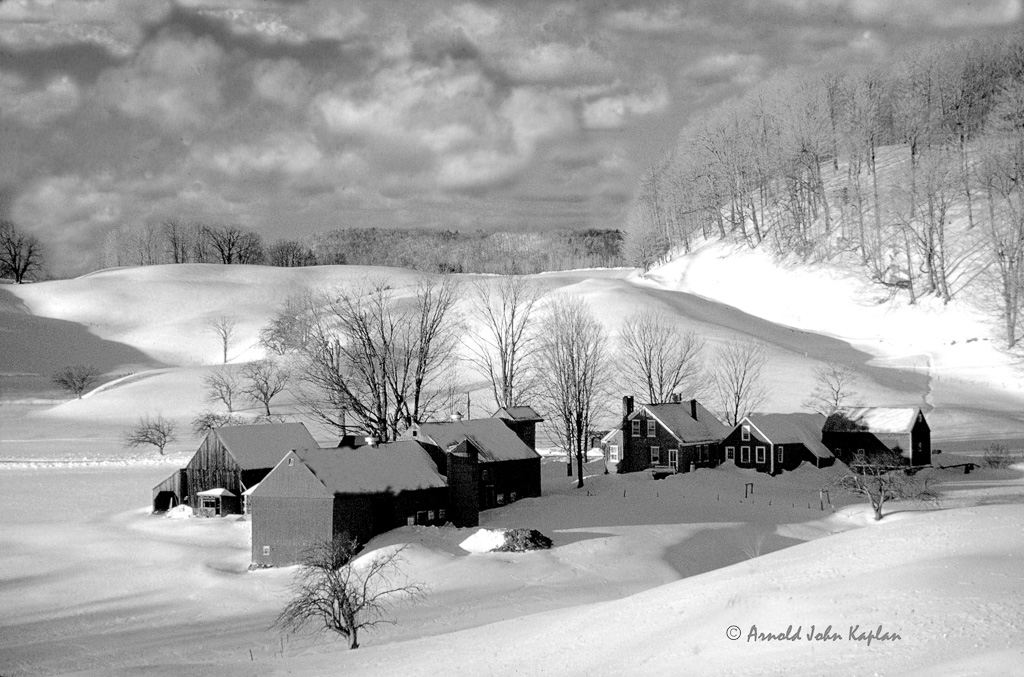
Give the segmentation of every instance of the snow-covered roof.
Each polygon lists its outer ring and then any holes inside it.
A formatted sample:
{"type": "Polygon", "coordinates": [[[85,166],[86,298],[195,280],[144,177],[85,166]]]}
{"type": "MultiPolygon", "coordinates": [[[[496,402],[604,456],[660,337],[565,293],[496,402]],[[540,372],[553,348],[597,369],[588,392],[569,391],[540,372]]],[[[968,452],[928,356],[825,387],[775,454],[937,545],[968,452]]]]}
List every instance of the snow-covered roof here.
{"type": "Polygon", "coordinates": [[[496,418],[436,422],[427,422],[414,425],[407,435],[431,444],[447,451],[466,440],[470,440],[479,451],[481,462],[491,462],[539,458],[539,454],[523,442],[502,420],[496,418]]]}
{"type": "Polygon", "coordinates": [[[519,422],[529,421],[530,422],[541,422],[544,420],[531,406],[513,406],[509,407],[502,407],[491,417],[519,422]]]}
{"type": "Polygon", "coordinates": [[[836,413],[841,414],[851,421],[866,428],[866,432],[877,433],[909,433],[912,429],[920,412],[920,408],[912,407],[899,408],[893,407],[863,407],[855,408],[839,408],[836,413]]]}
{"type": "Polygon", "coordinates": [[[729,433],[730,429],[701,404],[692,400],[688,400],[680,403],[642,404],[629,416],[631,420],[646,411],[660,422],[682,442],[692,442],[724,439],[729,433]],[[691,415],[696,408],[696,419],[691,415]]]}
{"type": "Polygon", "coordinates": [[[422,445],[416,441],[408,440],[381,444],[376,447],[366,446],[355,449],[308,449],[296,450],[295,454],[310,470],[330,493],[349,494],[391,492],[429,488],[442,488],[448,486],[445,478],[439,474],[436,465],[422,445]]]}
{"type": "Polygon", "coordinates": [[[822,442],[822,432],[826,419],[822,414],[802,413],[792,413],[788,414],[752,414],[744,418],[741,424],[745,421],[757,428],[772,444],[779,445],[801,444],[817,457],[823,459],[832,458],[833,454],[822,442]]]}
{"type": "Polygon", "coordinates": [[[291,449],[315,449],[320,447],[302,423],[274,423],[218,427],[214,432],[242,470],[273,468],[291,449]]]}
{"type": "Polygon", "coordinates": [[[259,483],[257,483],[247,489],[243,492],[242,493],[243,496],[250,496],[255,489],[259,486],[259,483]]]}
{"type": "Polygon", "coordinates": [[[224,488],[215,488],[203,491],[197,492],[196,496],[219,497],[234,497],[237,495],[224,488]]]}

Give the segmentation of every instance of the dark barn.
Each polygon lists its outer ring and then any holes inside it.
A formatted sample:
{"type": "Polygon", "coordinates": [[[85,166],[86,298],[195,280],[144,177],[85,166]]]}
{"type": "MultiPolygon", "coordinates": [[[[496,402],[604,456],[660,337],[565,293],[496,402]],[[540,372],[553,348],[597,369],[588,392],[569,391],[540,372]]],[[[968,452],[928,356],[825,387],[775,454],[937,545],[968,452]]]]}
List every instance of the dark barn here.
{"type": "MultiPolygon", "coordinates": [[[[177,471],[154,488],[154,511],[164,511],[176,504],[188,503],[194,510],[200,509],[199,492],[215,489],[224,489],[239,497],[248,489],[257,484],[278,462],[291,449],[319,448],[318,444],[302,423],[281,423],[232,426],[222,427],[209,432],[185,468],[177,471]]],[[[237,501],[237,506],[231,510],[236,513],[241,510],[241,501],[237,501]]]]}
{"type": "Polygon", "coordinates": [[[449,421],[414,424],[406,434],[407,438],[424,442],[435,461],[440,472],[448,478],[451,504],[455,511],[449,520],[457,526],[477,526],[479,511],[504,505],[526,497],[539,497],[541,493],[541,456],[532,449],[504,422],[498,418],[466,420],[457,417],[449,421]]]}
{"type": "Polygon", "coordinates": [[[837,458],[849,463],[857,453],[863,453],[869,456],[874,453],[893,451],[899,453],[908,464],[915,466],[931,465],[931,449],[930,428],[921,409],[914,407],[897,408],[891,407],[842,408],[829,417],[824,427],[824,442],[837,458]]]}
{"type": "Polygon", "coordinates": [[[752,414],[742,419],[723,441],[721,447],[721,462],[775,475],[781,472],[793,470],[805,462],[820,468],[834,463],[834,456],[822,442],[822,430],[826,418],[820,414],[800,413],[786,414],[752,414]]]}
{"type": "Polygon", "coordinates": [[[296,450],[288,453],[251,494],[252,544],[252,563],[259,566],[287,566],[300,561],[303,550],[318,541],[344,535],[364,543],[374,536],[397,527],[416,524],[440,525],[447,521],[448,490],[446,481],[423,446],[414,441],[402,441],[355,449],[296,450]]]}
{"type": "Polygon", "coordinates": [[[623,420],[620,428],[609,433],[601,441],[606,460],[617,464],[618,472],[632,472],[660,467],[673,472],[688,472],[691,466],[706,466],[715,464],[719,457],[719,443],[728,433],[728,428],[696,399],[660,404],[642,404],[634,410],[632,397],[623,397],[623,420]]]}

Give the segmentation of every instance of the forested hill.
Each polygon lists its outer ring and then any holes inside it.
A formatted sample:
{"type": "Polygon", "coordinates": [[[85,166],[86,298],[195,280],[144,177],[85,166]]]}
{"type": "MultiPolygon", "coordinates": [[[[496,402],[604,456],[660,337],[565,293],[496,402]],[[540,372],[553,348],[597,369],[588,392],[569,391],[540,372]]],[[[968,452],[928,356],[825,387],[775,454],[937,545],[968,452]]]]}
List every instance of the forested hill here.
{"type": "Polygon", "coordinates": [[[717,237],[736,240],[809,261],[839,260],[861,265],[873,280],[915,300],[926,293],[989,305],[1002,321],[1008,345],[1018,343],[1024,283],[1024,35],[1017,33],[1000,41],[939,44],[898,54],[871,69],[839,71],[813,76],[785,72],[688,123],[666,159],[644,176],[629,223],[626,248],[632,264],[647,268],[671,253],[688,252],[697,240],[717,237]]]}

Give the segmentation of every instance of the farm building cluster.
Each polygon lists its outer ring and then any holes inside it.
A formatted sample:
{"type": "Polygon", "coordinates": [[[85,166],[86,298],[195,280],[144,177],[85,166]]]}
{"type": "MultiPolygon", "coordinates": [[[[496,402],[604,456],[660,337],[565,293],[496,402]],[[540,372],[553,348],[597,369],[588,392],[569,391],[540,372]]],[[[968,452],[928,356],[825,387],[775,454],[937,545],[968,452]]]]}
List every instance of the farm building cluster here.
{"type": "MultiPolygon", "coordinates": [[[[295,563],[309,544],[344,533],[362,542],[398,526],[451,524],[460,527],[478,526],[480,511],[542,494],[540,456],[536,450],[536,425],[544,420],[529,406],[503,408],[487,419],[464,419],[457,414],[444,421],[413,423],[397,441],[380,443],[373,438],[344,437],[337,446],[322,449],[302,423],[225,426],[209,432],[188,464],[153,489],[153,508],[157,513],[185,503],[200,517],[247,513],[252,521],[252,563],[257,566],[283,566],[295,563]]],[[[818,467],[882,452],[899,454],[906,465],[930,465],[930,431],[921,408],[845,408],[827,417],[820,414],[751,414],[729,427],[695,399],[635,405],[633,397],[624,397],[621,424],[599,441],[607,466],[621,472],[647,471],[659,476],[730,464],[775,475],[807,463],[818,467]]]]}
{"type": "Polygon", "coordinates": [[[634,406],[634,398],[623,397],[621,425],[604,435],[600,444],[606,460],[621,472],[649,470],[657,474],[685,472],[701,467],[714,467],[726,463],[771,474],[792,470],[805,462],[823,468],[839,460],[848,464],[858,457],[895,452],[907,466],[922,466],[931,464],[930,428],[921,409],[917,407],[870,407],[840,408],[828,417],[813,413],[749,414],[729,428],[695,399],[634,406]]]}
{"type": "Polygon", "coordinates": [[[535,448],[535,425],[543,420],[529,406],[501,409],[492,418],[465,420],[457,415],[446,421],[413,424],[398,441],[379,443],[374,438],[346,438],[335,448],[321,448],[302,423],[227,426],[210,431],[186,467],[177,471],[153,489],[153,511],[164,511],[181,504],[189,505],[196,515],[208,517],[242,513],[252,516],[252,562],[259,566],[282,566],[297,562],[305,546],[343,533],[362,542],[398,526],[452,524],[460,527],[477,526],[480,511],[541,494],[540,457],[535,448]]]}

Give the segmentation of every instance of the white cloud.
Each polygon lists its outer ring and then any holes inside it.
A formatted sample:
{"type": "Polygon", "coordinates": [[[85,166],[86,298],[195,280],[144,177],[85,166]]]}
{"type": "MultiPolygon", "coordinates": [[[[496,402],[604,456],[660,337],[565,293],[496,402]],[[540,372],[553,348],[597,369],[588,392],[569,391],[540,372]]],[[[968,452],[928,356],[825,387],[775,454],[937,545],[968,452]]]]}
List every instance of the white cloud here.
{"type": "Polygon", "coordinates": [[[106,71],[101,78],[99,88],[107,104],[130,116],[149,118],[166,127],[177,129],[193,126],[207,126],[223,104],[221,70],[224,57],[223,50],[210,38],[173,37],[165,35],[147,44],[127,65],[106,71]]]}
{"type": "Polygon", "coordinates": [[[584,104],[582,114],[584,127],[591,129],[620,129],[627,125],[633,117],[649,115],[663,110],[670,104],[670,96],[664,84],[659,81],[645,91],[629,92],[597,98],[584,104]]]}
{"type": "Polygon", "coordinates": [[[144,25],[158,20],[170,11],[172,5],[166,0],[147,0],[143,2],[128,0],[89,0],[85,2],[70,2],[56,3],[51,0],[20,0],[0,3],[0,43],[14,49],[44,49],[58,46],[90,43],[102,46],[116,56],[126,56],[133,52],[145,35],[144,25]]]}
{"type": "Polygon", "coordinates": [[[721,82],[729,82],[739,85],[750,85],[759,80],[765,67],[764,58],[757,54],[742,54],[733,52],[708,55],[684,72],[688,77],[695,80],[712,83],[721,82]]]}
{"type": "Polygon", "coordinates": [[[78,108],[81,98],[79,87],[71,78],[65,75],[52,78],[44,87],[37,89],[29,89],[24,79],[17,75],[0,72],[0,100],[4,101],[0,112],[5,116],[15,117],[28,126],[39,127],[49,125],[58,118],[69,114],[78,108]]]}

